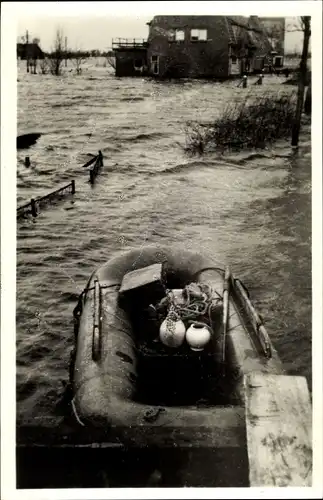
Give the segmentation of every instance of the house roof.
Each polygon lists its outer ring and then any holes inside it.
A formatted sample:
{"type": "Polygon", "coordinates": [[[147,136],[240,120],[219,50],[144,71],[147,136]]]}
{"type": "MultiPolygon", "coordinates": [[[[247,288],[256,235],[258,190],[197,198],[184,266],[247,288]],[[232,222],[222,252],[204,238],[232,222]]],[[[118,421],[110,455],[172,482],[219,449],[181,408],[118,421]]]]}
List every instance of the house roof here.
{"type": "Polygon", "coordinates": [[[37,43],[27,43],[29,44],[21,43],[17,43],[17,50],[22,51],[26,51],[31,52],[35,51],[42,52],[42,50],[37,43]]]}
{"type": "Polygon", "coordinates": [[[252,31],[248,31],[249,36],[251,36],[255,46],[264,53],[269,53],[272,49],[272,45],[269,39],[264,26],[261,23],[261,22],[257,16],[251,16],[249,19],[249,25],[252,31]]]}
{"type": "Polygon", "coordinates": [[[267,53],[272,50],[272,46],[268,38],[265,28],[261,23],[257,16],[251,16],[248,18],[241,16],[227,16],[227,20],[230,39],[230,44],[238,44],[244,34],[248,43],[248,44],[254,47],[258,50],[262,52],[267,53]]]}
{"type": "Polygon", "coordinates": [[[148,24],[156,32],[158,28],[162,32],[170,29],[183,28],[192,25],[197,25],[201,28],[210,26],[215,27],[224,32],[228,38],[229,44],[236,45],[242,37],[246,37],[248,44],[249,44],[264,52],[270,52],[272,48],[265,30],[257,16],[243,17],[245,16],[194,16],[184,15],[180,16],[166,15],[164,16],[160,15],[155,17],[148,24]]]}

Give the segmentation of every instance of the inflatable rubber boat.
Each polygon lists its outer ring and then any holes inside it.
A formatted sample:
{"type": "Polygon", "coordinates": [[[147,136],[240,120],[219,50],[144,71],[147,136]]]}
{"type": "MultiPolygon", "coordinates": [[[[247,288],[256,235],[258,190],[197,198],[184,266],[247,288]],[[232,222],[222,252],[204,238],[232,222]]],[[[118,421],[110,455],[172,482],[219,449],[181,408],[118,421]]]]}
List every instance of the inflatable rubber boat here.
{"type": "Polygon", "coordinates": [[[240,281],[202,256],[189,251],[175,251],[159,247],[147,247],[125,253],[112,259],[93,273],[75,309],[75,349],[71,371],[71,380],[73,388],[73,410],[79,424],[86,427],[100,429],[102,440],[108,440],[114,435],[127,445],[144,446],[180,446],[184,445],[218,447],[243,445],[245,430],[241,423],[244,419],[244,394],[243,377],[252,372],[283,373],[283,367],[262,323],[248,296],[248,292],[240,281]],[[185,325],[185,317],[173,317],[173,328],[166,329],[171,319],[166,303],[171,294],[176,310],[185,311],[190,319],[185,325]],[[191,305],[186,301],[189,293],[196,299],[191,305]],[[198,304],[199,293],[202,300],[202,311],[198,304]],[[164,306],[164,315],[157,314],[164,306]],[[209,298],[209,307],[203,307],[209,298]]]}
{"type": "Polygon", "coordinates": [[[248,486],[311,486],[312,447],[311,434],[311,403],[305,378],[286,374],[259,315],[252,304],[247,289],[229,270],[216,267],[212,261],[189,251],[150,246],[127,252],[111,259],[92,274],[74,309],[75,346],[71,357],[67,415],[45,416],[20,420],[17,426],[17,483],[20,488],[120,487],[173,486],[235,487],[248,486]]]}

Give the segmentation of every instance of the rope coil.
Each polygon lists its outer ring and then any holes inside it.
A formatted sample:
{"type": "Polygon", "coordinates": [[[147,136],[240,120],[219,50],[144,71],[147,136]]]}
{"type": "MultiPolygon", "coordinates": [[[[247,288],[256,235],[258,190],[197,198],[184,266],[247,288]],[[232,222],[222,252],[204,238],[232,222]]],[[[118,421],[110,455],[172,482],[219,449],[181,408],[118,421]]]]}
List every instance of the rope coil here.
{"type": "Polygon", "coordinates": [[[180,319],[184,322],[190,323],[200,318],[207,316],[211,323],[211,307],[223,299],[217,292],[217,298],[213,297],[215,292],[210,285],[199,283],[191,283],[182,290],[181,301],[178,300],[174,294],[173,290],[167,290],[166,297],[162,299],[156,307],[156,311],[167,308],[166,317],[172,316],[175,319],[180,319]]]}

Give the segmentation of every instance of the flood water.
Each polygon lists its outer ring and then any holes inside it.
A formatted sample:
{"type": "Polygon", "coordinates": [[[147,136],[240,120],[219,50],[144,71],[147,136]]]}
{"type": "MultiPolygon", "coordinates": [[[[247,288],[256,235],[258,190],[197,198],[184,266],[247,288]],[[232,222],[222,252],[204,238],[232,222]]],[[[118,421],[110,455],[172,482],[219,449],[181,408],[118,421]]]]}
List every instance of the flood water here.
{"type": "Polygon", "coordinates": [[[291,92],[292,88],[282,85],[283,78],[267,76],[262,87],[237,88],[237,82],[217,83],[194,81],[160,83],[147,79],[115,78],[111,69],[103,67],[102,60],[91,60],[79,77],[68,71],[63,77],[26,74],[24,62],[18,64],[18,133],[39,132],[44,135],[27,151],[17,151],[17,186],[18,206],[75,180],[77,194],[43,210],[37,218],[17,222],[17,413],[30,417],[54,413],[63,388],[62,381],[67,381],[69,356],[73,341],[73,308],[92,271],[119,251],[155,243],[201,251],[219,265],[231,264],[234,273],[244,280],[276,348],[290,373],[306,376],[311,388],[311,147],[309,126],[303,127],[300,150],[293,152],[288,141],[280,141],[268,150],[224,154],[211,153],[202,157],[189,157],[184,153],[186,120],[209,121],[218,116],[227,102],[244,98],[247,93],[256,97],[268,90],[291,92]],[[88,169],[81,168],[99,150],[103,152],[104,166],[94,186],[90,186],[88,169]],[[25,168],[23,160],[28,153],[32,166],[25,168]]]}

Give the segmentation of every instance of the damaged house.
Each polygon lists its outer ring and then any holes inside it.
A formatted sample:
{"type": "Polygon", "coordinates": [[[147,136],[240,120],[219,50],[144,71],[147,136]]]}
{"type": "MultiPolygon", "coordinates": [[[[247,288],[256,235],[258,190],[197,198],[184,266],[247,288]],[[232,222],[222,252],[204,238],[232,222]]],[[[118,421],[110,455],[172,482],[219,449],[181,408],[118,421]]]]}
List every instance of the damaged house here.
{"type": "Polygon", "coordinates": [[[270,58],[273,48],[265,29],[257,15],[246,18],[242,16],[171,16],[156,16],[148,23],[149,29],[148,39],[135,46],[135,41],[125,41],[113,46],[116,56],[116,76],[132,76],[145,74],[157,77],[187,78],[206,78],[225,79],[240,75],[245,72],[260,71],[267,63],[271,64],[270,58]]]}

